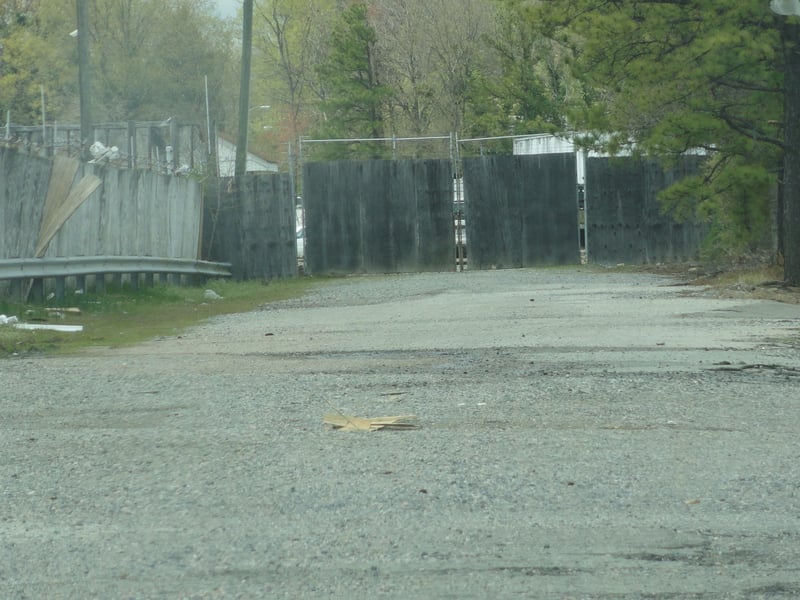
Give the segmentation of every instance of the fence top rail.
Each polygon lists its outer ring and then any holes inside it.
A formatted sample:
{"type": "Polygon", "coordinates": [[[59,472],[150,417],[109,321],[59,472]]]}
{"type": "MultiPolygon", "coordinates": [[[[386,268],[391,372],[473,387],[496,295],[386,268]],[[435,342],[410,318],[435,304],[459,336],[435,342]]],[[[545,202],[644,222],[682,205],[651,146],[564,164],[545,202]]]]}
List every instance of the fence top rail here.
{"type": "Polygon", "coordinates": [[[337,143],[360,142],[394,141],[406,141],[429,140],[447,140],[451,139],[451,136],[422,136],[420,137],[391,137],[369,138],[343,138],[321,139],[312,139],[301,137],[300,139],[301,143],[337,143]]]}
{"type": "Polygon", "coordinates": [[[460,138],[455,135],[412,136],[401,137],[401,136],[369,138],[341,138],[313,139],[300,136],[300,143],[337,143],[360,142],[397,141],[414,141],[437,140],[454,140],[460,143],[477,142],[512,139],[522,139],[540,136],[547,136],[551,134],[522,134],[465,138],[460,138]]]}
{"type": "MultiPolygon", "coordinates": [[[[126,129],[130,124],[136,128],[153,127],[165,127],[169,126],[171,119],[156,121],[135,121],[107,122],[93,123],[92,127],[96,129],[126,129]]],[[[16,131],[41,131],[42,127],[41,123],[37,125],[22,125],[11,122],[3,124],[2,127],[8,127],[16,131]]],[[[55,126],[63,130],[81,129],[79,124],[69,122],[49,121],[44,124],[48,127],[55,126]]],[[[179,125],[189,127],[200,127],[199,123],[191,122],[180,122],[179,125]]]]}
{"type": "Polygon", "coordinates": [[[459,143],[491,141],[509,139],[517,139],[534,137],[537,135],[548,135],[546,134],[520,134],[516,135],[495,136],[487,137],[465,138],[459,138],[458,141],[459,143]]]}

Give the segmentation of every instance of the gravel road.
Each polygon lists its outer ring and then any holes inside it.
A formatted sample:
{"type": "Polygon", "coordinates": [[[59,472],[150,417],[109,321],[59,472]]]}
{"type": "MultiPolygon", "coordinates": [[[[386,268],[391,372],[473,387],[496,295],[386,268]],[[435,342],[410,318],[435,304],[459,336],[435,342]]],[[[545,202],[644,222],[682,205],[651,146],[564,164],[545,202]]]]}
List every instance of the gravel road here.
{"type": "Polygon", "coordinates": [[[399,599],[596,598],[798,598],[800,588],[800,305],[715,297],[702,288],[682,286],[665,277],[574,268],[361,277],[325,283],[301,299],[275,304],[251,313],[217,318],[184,334],[122,349],[94,349],[80,356],[0,360],[0,599],[116,598],[395,598],[399,599]],[[341,432],[323,425],[324,414],[338,411],[361,417],[416,414],[421,428],[406,431],[341,432]]]}

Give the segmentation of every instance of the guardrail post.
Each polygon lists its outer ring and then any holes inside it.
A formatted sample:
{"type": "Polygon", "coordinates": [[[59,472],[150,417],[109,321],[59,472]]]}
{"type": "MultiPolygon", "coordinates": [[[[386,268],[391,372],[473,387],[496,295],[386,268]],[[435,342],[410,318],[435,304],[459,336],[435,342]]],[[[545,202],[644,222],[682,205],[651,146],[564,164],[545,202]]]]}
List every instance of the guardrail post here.
{"type": "Polygon", "coordinates": [[[95,274],[94,281],[95,287],[95,291],[97,294],[101,294],[105,292],[105,273],[99,273],[95,274]]]}
{"type": "Polygon", "coordinates": [[[11,297],[18,301],[23,301],[22,295],[23,285],[23,280],[19,279],[11,279],[10,282],[10,291],[11,297]]]}
{"type": "Polygon", "coordinates": [[[44,290],[43,279],[39,278],[31,279],[31,283],[29,295],[30,299],[35,302],[42,302],[44,297],[44,290]]]}
{"type": "Polygon", "coordinates": [[[66,277],[55,277],[55,297],[58,302],[63,301],[65,297],[66,283],[66,277]]]}

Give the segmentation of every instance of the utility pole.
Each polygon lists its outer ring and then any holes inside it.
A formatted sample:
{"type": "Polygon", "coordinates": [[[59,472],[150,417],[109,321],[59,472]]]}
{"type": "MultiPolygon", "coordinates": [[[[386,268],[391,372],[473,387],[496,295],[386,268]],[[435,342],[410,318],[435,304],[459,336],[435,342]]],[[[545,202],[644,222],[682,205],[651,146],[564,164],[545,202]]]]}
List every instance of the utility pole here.
{"type": "Polygon", "coordinates": [[[248,135],[250,75],[251,71],[253,1],[254,0],[244,0],[243,7],[243,25],[242,48],[241,71],[238,132],[235,161],[235,176],[244,175],[246,168],[248,135]]]}
{"type": "Polygon", "coordinates": [[[784,50],[784,154],[782,191],[783,195],[784,269],[784,280],[787,285],[800,286],[800,122],[800,47],[800,23],[787,21],[781,24],[781,34],[784,50]]]}
{"type": "Polygon", "coordinates": [[[783,243],[784,271],[784,284],[795,286],[800,285],[800,47],[800,23],[797,18],[800,14],[800,0],[771,0],[770,7],[773,12],[785,18],[779,20],[779,25],[784,54],[783,58],[784,68],[784,144],[783,177],[781,188],[783,203],[783,243]]]}
{"type": "Polygon", "coordinates": [[[88,0],[76,0],[77,12],[78,40],[79,86],[81,131],[80,135],[81,141],[81,158],[89,159],[89,147],[92,142],[91,91],[91,85],[89,51],[89,31],[88,0]]]}

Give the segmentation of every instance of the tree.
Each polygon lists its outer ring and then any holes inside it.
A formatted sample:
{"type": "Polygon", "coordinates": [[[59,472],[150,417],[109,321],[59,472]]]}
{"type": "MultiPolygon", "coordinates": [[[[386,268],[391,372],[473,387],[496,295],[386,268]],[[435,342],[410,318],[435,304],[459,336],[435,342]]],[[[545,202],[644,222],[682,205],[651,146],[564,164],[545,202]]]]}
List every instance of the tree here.
{"type": "MultiPolygon", "coordinates": [[[[385,83],[392,89],[389,124],[395,136],[440,136],[445,133],[463,133],[470,105],[468,91],[477,73],[484,71],[486,59],[484,37],[489,31],[494,18],[494,6],[484,0],[374,0],[371,5],[385,83]]],[[[447,151],[450,147],[438,140],[410,145],[413,154],[447,151]]]]}
{"type": "Polygon", "coordinates": [[[306,134],[314,125],[320,122],[320,111],[317,101],[320,95],[320,85],[315,67],[324,61],[327,54],[327,43],[335,13],[335,0],[263,0],[255,5],[254,38],[254,66],[253,97],[260,99],[255,104],[264,102],[270,105],[270,123],[277,123],[276,127],[259,131],[259,136],[265,143],[275,142],[284,144],[306,134]]]}
{"type": "MultiPolygon", "coordinates": [[[[213,114],[221,119],[224,91],[231,88],[234,36],[228,25],[212,16],[210,0],[91,0],[89,6],[93,77],[93,113],[96,121],[137,119],[152,120],[173,116],[185,121],[200,121],[205,114],[204,75],[210,80],[213,114]]],[[[68,33],[76,29],[75,3],[34,0],[6,0],[0,7],[0,107],[11,110],[15,123],[33,124],[41,118],[41,87],[45,92],[48,120],[77,122],[79,115],[77,76],[77,43],[68,33]]]]}
{"type": "Polygon", "coordinates": [[[424,5],[417,0],[379,0],[373,4],[377,18],[374,26],[378,37],[378,44],[385,71],[385,81],[393,90],[391,109],[393,134],[421,136],[427,134],[435,113],[436,88],[432,84],[432,50],[429,37],[425,33],[425,24],[431,15],[430,4],[424,5]]]}
{"type": "Polygon", "coordinates": [[[74,58],[76,54],[75,40],[67,34],[74,29],[75,16],[74,5],[70,3],[41,3],[37,0],[6,1],[0,8],[0,108],[11,113],[12,118],[16,123],[31,124],[41,120],[41,98],[44,91],[48,120],[66,120],[75,118],[77,114],[77,78],[74,58]]]}
{"type": "Polygon", "coordinates": [[[438,64],[435,75],[439,82],[437,97],[437,112],[447,131],[461,133],[468,129],[467,123],[474,104],[471,94],[475,80],[488,73],[485,41],[494,18],[494,7],[484,0],[430,0],[427,4],[429,13],[425,30],[433,49],[435,59],[438,64]]]}
{"type": "Polygon", "coordinates": [[[565,110],[568,99],[567,70],[563,65],[558,46],[541,34],[538,23],[526,17],[532,3],[525,0],[498,0],[494,31],[485,37],[485,43],[494,54],[495,71],[479,75],[472,89],[474,98],[483,98],[482,102],[486,107],[482,114],[476,114],[471,126],[475,135],[505,135],[521,133],[562,131],[566,128],[565,110]]]}
{"type": "MultiPolygon", "coordinates": [[[[198,115],[205,115],[203,77],[208,76],[213,92],[219,92],[231,84],[231,63],[235,62],[233,48],[234,33],[211,15],[208,0],[95,0],[91,6],[92,33],[92,57],[97,98],[96,117],[114,121],[131,119],[152,120],[174,116],[186,122],[198,120],[198,115]]],[[[218,116],[222,109],[218,104],[215,108],[218,116]]],[[[216,102],[220,94],[211,93],[216,102]]]]}
{"type": "MultiPolygon", "coordinates": [[[[738,242],[734,250],[753,248],[765,235],[768,187],[774,182],[786,147],[781,123],[784,119],[784,54],[776,20],[762,0],[743,0],[733,3],[723,0],[573,0],[561,3],[549,0],[532,8],[529,16],[547,36],[573,51],[575,75],[587,86],[586,103],[570,115],[573,127],[595,133],[594,141],[612,150],[633,143],[637,151],[663,156],[701,150],[709,156],[703,176],[687,181],[667,195],[668,205],[682,214],[708,217],[719,241],[738,242]]],[[[785,246],[787,281],[800,281],[800,273],[791,273],[790,245],[785,246]]],[[[787,239],[796,245],[800,232],[786,230],[787,239]]],[[[798,201],[784,195],[789,206],[798,201]]]]}
{"type": "Polygon", "coordinates": [[[784,258],[784,277],[787,284],[800,286],[800,23],[795,16],[780,23],[781,38],[783,53],[784,79],[784,113],[783,117],[784,143],[782,205],[783,226],[782,231],[784,258]]]}
{"type": "MultiPolygon", "coordinates": [[[[367,4],[357,1],[343,12],[340,21],[333,30],[330,42],[330,53],[326,61],[321,64],[318,71],[323,91],[322,107],[324,114],[324,120],[319,130],[320,136],[330,138],[383,138],[385,134],[387,106],[392,90],[382,82],[383,73],[377,50],[377,35],[368,18],[367,4]]],[[[381,156],[381,144],[352,145],[351,152],[357,155],[381,156]]]]}

